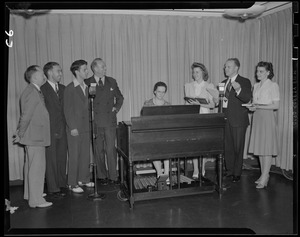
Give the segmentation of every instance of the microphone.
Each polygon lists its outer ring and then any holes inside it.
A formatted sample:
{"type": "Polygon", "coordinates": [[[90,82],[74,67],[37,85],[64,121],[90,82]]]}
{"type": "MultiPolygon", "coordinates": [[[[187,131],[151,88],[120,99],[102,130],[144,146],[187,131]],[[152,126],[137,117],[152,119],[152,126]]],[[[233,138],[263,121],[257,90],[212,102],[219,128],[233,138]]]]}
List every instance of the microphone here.
{"type": "Polygon", "coordinates": [[[96,85],[98,84],[94,83],[90,83],[89,88],[89,96],[93,98],[97,97],[96,96],[96,85]]]}
{"type": "Polygon", "coordinates": [[[218,84],[219,96],[219,106],[218,111],[219,113],[223,113],[223,103],[225,92],[225,83],[220,83],[218,84]]]}
{"type": "Polygon", "coordinates": [[[225,83],[219,83],[218,86],[219,91],[219,95],[220,97],[224,97],[225,91],[225,83]]]}

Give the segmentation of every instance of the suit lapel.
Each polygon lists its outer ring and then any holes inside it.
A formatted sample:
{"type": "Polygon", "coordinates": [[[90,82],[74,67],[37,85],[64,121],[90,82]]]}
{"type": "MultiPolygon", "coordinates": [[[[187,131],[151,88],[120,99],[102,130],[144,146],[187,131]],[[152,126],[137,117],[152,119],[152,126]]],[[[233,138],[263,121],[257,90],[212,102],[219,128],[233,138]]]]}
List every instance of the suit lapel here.
{"type": "MultiPolygon", "coordinates": [[[[79,85],[75,87],[75,90],[80,98],[81,98],[81,99],[84,103],[87,97],[84,95],[83,90],[82,90],[80,85],[79,85]]],[[[87,94],[87,89],[86,92],[87,94]]]]}
{"type": "Polygon", "coordinates": [[[32,84],[30,84],[32,87],[35,92],[36,90],[36,92],[38,95],[42,103],[45,104],[44,97],[44,96],[41,90],[38,90],[36,86],[32,84]]]}
{"type": "Polygon", "coordinates": [[[42,105],[42,114],[41,112],[42,116],[43,116],[48,119],[49,119],[49,116],[48,111],[45,105],[45,101],[44,96],[41,90],[38,90],[35,85],[31,84],[30,84],[33,88],[33,89],[37,95],[37,97],[41,103],[42,105]]]}
{"type": "Polygon", "coordinates": [[[60,96],[61,91],[59,89],[59,97],[56,93],[51,85],[47,82],[46,89],[47,89],[47,93],[49,93],[49,97],[50,95],[52,102],[53,100],[55,104],[59,105],[60,103],[61,94],[60,96]]]}

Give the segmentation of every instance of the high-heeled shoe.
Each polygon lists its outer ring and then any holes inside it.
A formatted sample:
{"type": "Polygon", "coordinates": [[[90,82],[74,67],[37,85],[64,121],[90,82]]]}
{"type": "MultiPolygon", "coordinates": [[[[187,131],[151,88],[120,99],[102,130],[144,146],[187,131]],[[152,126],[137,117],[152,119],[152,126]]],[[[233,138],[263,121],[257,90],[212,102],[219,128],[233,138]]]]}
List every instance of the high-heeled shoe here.
{"type": "Polygon", "coordinates": [[[256,184],[260,183],[261,179],[261,178],[257,179],[255,182],[256,184]]]}
{"type": "Polygon", "coordinates": [[[267,187],[269,179],[269,175],[264,182],[261,182],[261,181],[257,184],[256,188],[258,189],[262,189],[266,187],[267,187]]]}
{"type": "Polygon", "coordinates": [[[199,173],[197,174],[193,174],[192,179],[197,180],[199,177],[199,173]]]}

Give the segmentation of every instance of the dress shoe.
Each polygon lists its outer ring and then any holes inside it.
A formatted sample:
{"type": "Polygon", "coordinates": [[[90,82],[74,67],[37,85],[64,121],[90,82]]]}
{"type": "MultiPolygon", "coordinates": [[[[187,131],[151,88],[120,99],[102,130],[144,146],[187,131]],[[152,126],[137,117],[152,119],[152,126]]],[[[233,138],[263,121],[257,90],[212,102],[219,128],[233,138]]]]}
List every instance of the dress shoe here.
{"type": "Polygon", "coordinates": [[[43,208],[51,206],[53,203],[51,202],[45,202],[45,203],[38,205],[35,207],[42,208],[43,208]]]}
{"type": "Polygon", "coordinates": [[[240,176],[233,176],[232,181],[233,182],[235,183],[236,182],[240,181],[240,176]]]}
{"type": "Polygon", "coordinates": [[[108,179],[97,179],[100,183],[102,185],[108,185],[108,179]]]}
{"type": "Polygon", "coordinates": [[[204,176],[201,176],[201,182],[211,182],[211,180],[210,180],[204,176]]]}
{"type": "Polygon", "coordinates": [[[199,173],[197,174],[193,174],[192,177],[193,180],[197,180],[199,177],[199,173]]]}
{"type": "Polygon", "coordinates": [[[261,179],[261,178],[257,179],[255,182],[256,184],[260,183],[261,179]]]}
{"type": "Polygon", "coordinates": [[[120,184],[119,180],[109,180],[110,183],[115,185],[119,185],[120,184]]]}
{"type": "Polygon", "coordinates": [[[93,187],[94,187],[94,182],[92,182],[84,183],[80,181],[78,182],[79,186],[93,187]]]}
{"type": "Polygon", "coordinates": [[[65,197],[66,195],[67,194],[61,191],[55,193],[53,194],[59,197],[65,197]]]}
{"type": "Polygon", "coordinates": [[[223,177],[228,178],[234,177],[233,176],[233,175],[229,173],[225,173],[224,172],[223,177]]]}
{"type": "Polygon", "coordinates": [[[266,181],[261,181],[257,184],[256,188],[258,189],[262,189],[266,187],[267,187],[269,179],[269,175],[265,180],[266,181]]]}
{"type": "Polygon", "coordinates": [[[222,185],[222,189],[225,190],[229,189],[230,188],[231,188],[230,184],[226,183],[223,183],[222,185]]]}
{"type": "Polygon", "coordinates": [[[78,193],[83,193],[84,191],[81,187],[77,186],[73,187],[71,190],[73,191],[71,192],[78,193]]]}
{"type": "Polygon", "coordinates": [[[51,197],[58,198],[67,196],[66,195],[66,194],[60,191],[56,192],[48,192],[48,195],[51,197]]]}

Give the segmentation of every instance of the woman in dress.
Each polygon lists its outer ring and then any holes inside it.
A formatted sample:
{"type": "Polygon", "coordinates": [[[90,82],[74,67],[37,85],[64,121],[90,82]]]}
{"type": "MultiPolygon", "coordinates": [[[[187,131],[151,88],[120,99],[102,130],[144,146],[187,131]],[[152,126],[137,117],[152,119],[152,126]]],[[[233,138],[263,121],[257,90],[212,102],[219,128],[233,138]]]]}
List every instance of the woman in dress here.
{"type": "Polygon", "coordinates": [[[259,156],[259,161],[261,169],[261,177],[254,183],[257,183],[256,188],[260,189],[266,187],[268,183],[270,170],[272,161],[272,157],[277,156],[277,149],[278,145],[277,141],[278,137],[276,120],[275,115],[275,111],[279,109],[279,88],[277,83],[271,81],[274,76],[272,63],[260,61],[256,67],[256,75],[259,82],[255,83],[253,89],[253,101],[252,106],[248,107],[253,113],[253,118],[252,122],[251,135],[249,145],[249,153],[253,153],[254,155],[259,156]]]}
{"type": "MultiPolygon", "coordinates": [[[[206,99],[208,103],[206,104],[201,104],[197,101],[191,100],[186,101],[188,105],[189,104],[200,104],[200,109],[199,113],[210,113],[211,109],[215,108],[215,104],[213,100],[213,96],[208,92],[207,88],[215,89],[213,88],[215,88],[213,84],[208,82],[208,78],[209,78],[208,72],[206,68],[203,64],[196,62],[194,62],[191,67],[192,71],[192,76],[194,81],[189,83],[186,83],[184,87],[185,91],[185,97],[194,98],[202,98],[206,99]]],[[[198,158],[194,158],[193,161],[193,174],[192,178],[194,179],[198,179],[199,177],[198,158]]],[[[205,157],[203,160],[202,173],[203,177],[205,173],[205,163],[207,160],[205,157]]]]}
{"type": "MultiPolygon", "coordinates": [[[[154,96],[154,97],[144,102],[144,106],[160,106],[171,105],[170,103],[163,99],[167,91],[167,85],[163,82],[157,82],[154,86],[153,92],[154,96]]],[[[154,161],[153,160],[153,164],[156,170],[157,174],[157,178],[158,178],[162,175],[169,175],[169,160],[165,159],[163,163],[164,163],[164,172],[162,172],[162,163],[160,160],[154,161]]],[[[166,181],[167,184],[171,184],[170,183],[169,177],[166,181]]]]}

